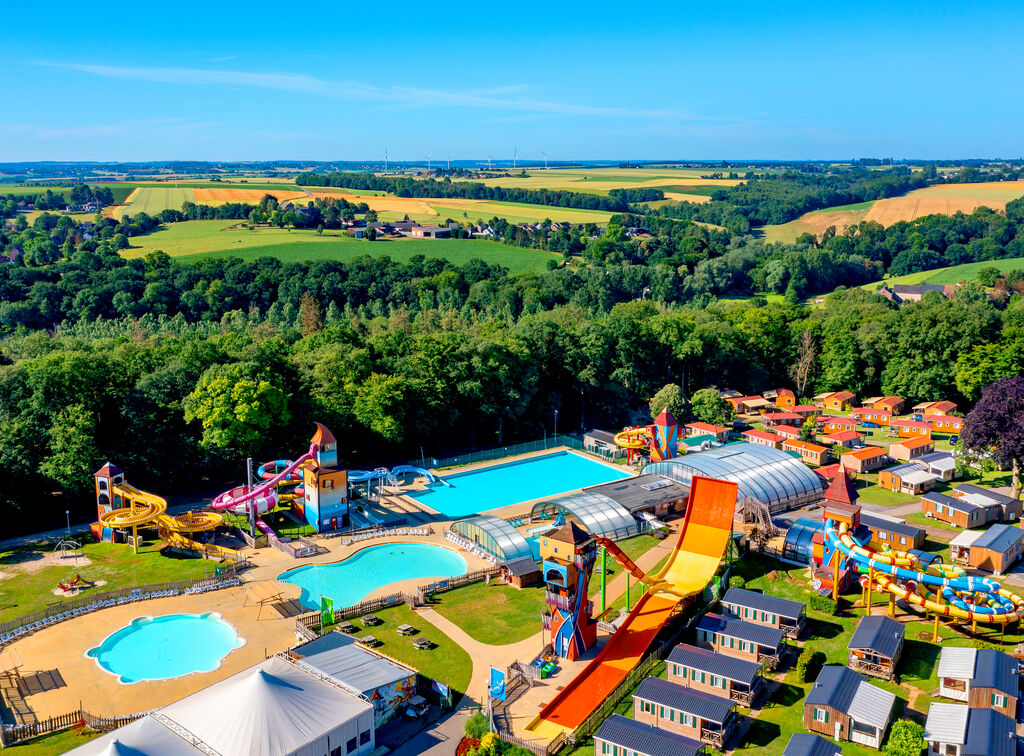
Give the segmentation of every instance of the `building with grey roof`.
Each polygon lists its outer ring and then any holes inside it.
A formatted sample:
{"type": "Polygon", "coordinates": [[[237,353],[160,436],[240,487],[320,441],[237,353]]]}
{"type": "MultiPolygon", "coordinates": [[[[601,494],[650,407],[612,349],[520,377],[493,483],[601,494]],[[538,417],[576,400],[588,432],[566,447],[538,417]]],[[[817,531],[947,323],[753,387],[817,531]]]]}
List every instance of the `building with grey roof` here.
{"type": "Polygon", "coordinates": [[[759,663],[764,662],[771,670],[776,667],[785,648],[785,634],[782,630],[728,617],[713,613],[707,613],[699,622],[697,628],[697,645],[726,655],[759,663]]]}
{"type": "Polygon", "coordinates": [[[686,644],[679,644],[672,649],[666,661],[666,679],[684,686],[727,697],[736,702],[749,706],[762,688],[763,682],[761,665],[751,661],[735,658],[686,644]]]}
{"type": "Polygon", "coordinates": [[[1011,717],[991,709],[972,708],[966,705],[934,702],[930,707],[925,726],[924,738],[929,744],[932,753],[953,754],[957,756],[1016,756],[1018,743],[1015,722],[1011,717]]]}
{"type": "Polygon", "coordinates": [[[1024,549],[1024,532],[1020,528],[1002,523],[998,523],[991,526],[979,537],[971,543],[968,559],[970,565],[976,568],[990,571],[998,575],[1005,573],[1017,560],[1024,549]]]}
{"type": "Polygon", "coordinates": [[[661,678],[649,677],[642,681],[633,695],[635,719],[700,741],[718,748],[724,747],[735,724],[735,702],[727,698],[684,686],[661,678]]]}
{"type": "Polygon", "coordinates": [[[583,489],[587,493],[602,495],[615,501],[636,517],[642,512],[649,512],[657,516],[664,516],[684,512],[689,496],[689,486],[675,480],[659,475],[644,475],[633,477],[593,486],[583,489]]]}
{"type": "Polygon", "coordinates": [[[722,600],[722,605],[725,611],[734,616],[754,623],[781,629],[788,637],[797,638],[802,630],[805,620],[806,604],[745,589],[732,587],[728,590],[722,600]]]}
{"type": "Polygon", "coordinates": [[[927,517],[963,528],[981,527],[993,519],[989,511],[999,512],[999,507],[993,502],[989,507],[972,499],[959,499],[940,492],[931,491],[923,495],[921,499],[921,511],[927,517]]]}
{"type": "Polygon", "coordinates": [[[655,727],[618,714],[613,714],[605,720],[594,734],[595,754],[610,754],[619,752],[634,753],[643,756],[694,756],[706,752],[704,744],[697,740],[655,727]],[[613,751],[613,747],[622,751],[613,751]]]}
{"type": "Polygon", "coordinates": [[[939,696],[965,702],[976,708],[992,708],[1013,718],[1017,717],[1020,682],[1019,663],[1014,657],[997,650],[951,647],[942,647],[937,668],[939,682],[939,696]]]}
{"type": "Polygon", "coordinates": [[[892,718],[895,695],[869,683],[857,672],[845,666],[830,665],[823,667],[805,700],[804,711],[804,725],[806,729],[832,738],[848,740],[877,749],[881,747],[892,718]]]}
{"type": "Polygon", "coordinates": [[[837,744],[816,734],[808,733],[794,733],[790,738],[781,756],[839,756],[841,749],[837,744]]]}
{"type": "Polygon", "coordinates": [[[902,623],[883,615],[869,615],[861,618],[848,646],[848,666],[863,673],[889,680],[895,676],[895,669],[903,649],[905,629],[902,623]]]}

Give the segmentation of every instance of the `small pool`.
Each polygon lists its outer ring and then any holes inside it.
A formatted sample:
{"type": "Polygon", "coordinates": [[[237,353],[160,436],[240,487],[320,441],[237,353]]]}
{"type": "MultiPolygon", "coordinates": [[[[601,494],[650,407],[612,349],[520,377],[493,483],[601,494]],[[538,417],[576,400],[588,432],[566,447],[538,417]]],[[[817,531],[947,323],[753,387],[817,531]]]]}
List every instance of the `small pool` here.
{"type": "Polygon", "coordinates": [[[451,485],[436,484],[427,490],[413,494],[423,504],[449,517],[459,517],[536,499],[548,497],[582,488],[631,477],[629,473],[577,454],[565,451],[518,461],[495,465],[463,473],[444,476],[444,480],[451,485]]]}
{"type": "Polygon", "coordinates": [[[393,543],[374,546],[362,550],[342,562],[323,565],[309,565],[290,570],[279,575],[279,580],[299,586],[301,590],[300,602],[310,609],[320,609],[321,595],[332,599],[336,608],[350,606],[358,603],[372,592],[389,584],[404,580],[442,578],[462,575],[467,572],[467,563],[459,554],[447,548],[429,544],[393,543]]]}
{"type": "Polygon", "coordinates": [[[119,677],[120,682],[127,684],[143,681],[169,679],[197,672],[209,672],[217,669],[225,656],[245,643],[232,626],[226,622],[215,612],[200,614],[177,614],[154,617],[140,617],[107,637],[99,646],[89,650],[86,655],[96,659],[101,668],[119,677]]]}

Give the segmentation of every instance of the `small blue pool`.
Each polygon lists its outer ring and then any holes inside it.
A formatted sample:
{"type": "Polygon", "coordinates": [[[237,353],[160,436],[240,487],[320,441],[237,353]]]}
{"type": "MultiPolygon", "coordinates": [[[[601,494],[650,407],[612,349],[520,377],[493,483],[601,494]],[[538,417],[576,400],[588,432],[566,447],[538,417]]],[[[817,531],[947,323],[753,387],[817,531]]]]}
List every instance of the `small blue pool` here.
{"type": "Polygon", "coordinates": [[[630,477],[629,473],[571,452],[558,452],[552,454],[486,467],[468,472],[444,476],[444,481],[451,485],[436,484],[427,490],[413,494],[423,504],[449,517],[459,517],[558,494],[630,477]]]}
{"type": "Polygon", "coordinates": [[[303,566],[280,574],[279,580],[299,586],[301,590],[300,602],[310,609],[320,609],[322,595],[331,598],[336,608],[350,606],[358,603],[372,592],[391,583],[405,580],[443,578],[461,575],[467,573],[467,563],[459,554],[447,548],[429,544],[393,543],[373,546],[360,551],[344,561],[332,564],[303,566]]]}
{"type": "Polygon", "coordinates": [[[140,681],[169,679],[197,672],[209,672],[217,669],[225,656],[245,643],[232,626],[221,619],[219,614],[212,612],[201,614],[180,614],[138,618],[109,636],[98,647],[88,650],[87,655],[96,659],[101,668],[119,677],[121,683],[135,683],[140,681]]]}

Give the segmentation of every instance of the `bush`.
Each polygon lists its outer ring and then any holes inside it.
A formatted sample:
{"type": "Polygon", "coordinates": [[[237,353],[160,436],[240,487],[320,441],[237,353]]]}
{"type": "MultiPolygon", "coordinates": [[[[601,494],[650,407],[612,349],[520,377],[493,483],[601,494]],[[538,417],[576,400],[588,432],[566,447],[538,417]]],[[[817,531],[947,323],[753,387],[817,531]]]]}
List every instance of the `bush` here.
{"type": "Polygon", "coordinates": [[[479,740],[490,731],[487,715],[482,712],[477,712],[468,718],[465,724],[465,736],[479,740]]]}
{"type": "Polygon", "coordinates": [[[814,610],[829,615],[835,615],[837,611],[837,602],[827,597],[815,594],[810,597],[808,603],[809,607],[814,610]]]}
{"type": "Polygon", "coordinates": [[[804,648],[796,664],[796,669],[797,679],[802,682],[811,682],[816,680],[818,674],[826,661],[826,657],[824,653],[819,651],[814,651],[804,648]]]}
{"type": "Polygon", "coordinates": [[[923,725],[909,720],[899,720],[893,724],[889,737],[883,749],[884,756],[919,756],[925,746],[923,725]]]}
{"type": "Polygon", "coordinates": [[[745,579],[740,575],[734,575],[729,578],[728,584],[730,588],[744,588],[746,584],[745,579]]]}

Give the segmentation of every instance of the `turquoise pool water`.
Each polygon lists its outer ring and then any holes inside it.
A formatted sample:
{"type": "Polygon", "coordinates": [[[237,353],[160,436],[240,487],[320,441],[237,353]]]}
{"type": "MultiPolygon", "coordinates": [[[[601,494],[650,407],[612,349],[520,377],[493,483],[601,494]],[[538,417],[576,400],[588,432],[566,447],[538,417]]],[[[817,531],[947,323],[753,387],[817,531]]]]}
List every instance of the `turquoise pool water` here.
{"type": "Polygon", "coordinates": [[[464,473],[442,476],[449,485],[436,484],[426,491],[416,493],[415,497],[427,506],[449,517],[459,517],[558,494],[590,486],[630,477],[628,473],[570,452],[559,452],[515,462],[495,465],[464,473]]]}
{"type": "Polygon", "coordinates": [[[357,604],[371,592],[386,585],[403,580],[441,578],[463,575],[467,572],[467,562],[458,554],[448,548],[427,544],[393,543],[369,547],[341,562],[324,565],[311,565],[293,569],[279,575],[279,580],[299,586],[301,590],[300,602],[310,609],[320,609],[321,595],[332,599],[336,608],[357,604]]]}
{"type": "Polygon", "coordinates": [[[100,667],[111,673],[119,676],[121,683],[133,683],[146,680],[158,680],[178,677],[197,672],[209,672],[218,668],[222,659],[231,651],[245,644],[232,626],[222,620],[218,614],[212,612],[203,614],[180,614],[138,618],[109,636],[98,647],[88,650],[87,655],[96,659],[100,667]]]}

